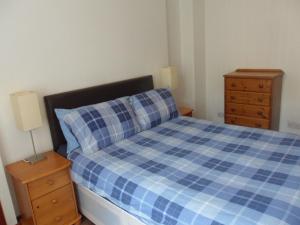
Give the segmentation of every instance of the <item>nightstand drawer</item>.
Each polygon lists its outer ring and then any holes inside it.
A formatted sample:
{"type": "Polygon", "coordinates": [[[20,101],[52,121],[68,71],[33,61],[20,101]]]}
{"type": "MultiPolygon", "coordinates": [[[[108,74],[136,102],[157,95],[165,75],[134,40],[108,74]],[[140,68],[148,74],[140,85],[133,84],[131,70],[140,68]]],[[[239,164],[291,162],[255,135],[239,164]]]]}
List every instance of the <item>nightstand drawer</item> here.
{"type": "Polygon", "coordinates": [[[229,91],[226,94],[226,100],[229,104],[229,102],[234,103],[248,104],[253,105],[270,106],[271,102],[271,99],[270,94],[257,93],[249,92],[230,91],[229,91]]]}
{"type": "Polygon", "coordinates": [[[226,88],[229,90],[243,91],[262,92],[271,92],[272,82],[271,80],[251,79],[230,78],[229,78],[227,78],[226,81],[226,88]]]}
{"type": "Polygon", "coordinates": [[[33,209],[36,219],[37,224],[42,225],[64,225],[73,220],[77,217],[75,201],[73,197],[73,190],[71,184],[61,188],[49,194],[44,196],[37,199],[32,202],[33,209]]]}
{"type": "Polygon", "coordinates": [[[43,195],[61,187],[66,185],[66,184],[70,183],[69,173],[67,169],[63,170],[43,178],[39,179],[28,184],[29,194],[30,192],[31,199],[35,199],[43,195]]]}
{"type": "Polygon", "coordinates": [[[252,117],[264,119],[269,119],[270,117],[270,107],[264,106],[247,105],[243,104],[228,103],[226,107],[226,114],[232,114],[236,115],[252,117]]]}

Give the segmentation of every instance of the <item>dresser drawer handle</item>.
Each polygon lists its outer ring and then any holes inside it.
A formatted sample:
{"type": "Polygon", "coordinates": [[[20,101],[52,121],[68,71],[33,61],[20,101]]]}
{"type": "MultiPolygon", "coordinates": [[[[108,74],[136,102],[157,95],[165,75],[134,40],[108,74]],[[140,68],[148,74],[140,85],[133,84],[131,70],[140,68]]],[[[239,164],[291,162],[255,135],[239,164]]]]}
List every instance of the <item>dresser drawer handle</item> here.
{"type": "Polygon", "coordinates": [[[259,88],[261,89],[265,87],[264,86],[263,84],[259,84],[259,88]]]}
{"type": "Polygon", "coordinates": [[[51,204],[57,204],[58,201],[55,199],[54,198],[51,202],[53,203],[51,204]]]}
{"type": "Polygon", "coordinates": [[[234,96],[229,97],[232,99],[230,100],[235,100],[237,98],[234,96]]]}
{"type": "Polygon", "coordinates": [[[257,114],[257,115],[262,116],[263,116],[263,112],[262,111],[258,111],[257,114]]]}
{"type": "Polygon", "coordinates": [[[263,98],[258,98],[258,102],[263,102],[263,98]]]}
{"type": "Polygon", "coordinates": [[[51,186],[52,184],[53,186],[54,182],[53,180],[47,180],[47,182],[46,183],[51,186]]]}
{"type": "Polygon", "coordinates": [[[60,222],[62,219],[62,217],[60,216],[56,217],[55,220],[56,222],[60,222]]]}
{"type": "Polygon", "coordinates": [[[261,128],[263,126],[261,124],[257,123],[254,125],[258,128],[261,128]]]}
{"type": "Polygon", "coordinates": [[[237,86],[235,85],[237,84],[233,83],[232,82],[231,87],[235,88],[237,86]]]}
{"type": "Polygon", "coordinates": [[[236,112],[236,109],[232,108],[231,107],[231,112],[236,112]]]}

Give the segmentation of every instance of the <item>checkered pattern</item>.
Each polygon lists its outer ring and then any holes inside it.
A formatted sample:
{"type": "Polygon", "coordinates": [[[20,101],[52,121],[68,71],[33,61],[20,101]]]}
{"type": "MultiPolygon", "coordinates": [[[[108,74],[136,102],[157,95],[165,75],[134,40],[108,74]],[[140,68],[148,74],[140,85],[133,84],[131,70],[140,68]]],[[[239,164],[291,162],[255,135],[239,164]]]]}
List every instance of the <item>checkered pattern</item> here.
{"type": "Polygon", "coordinates": [[[141,132],[127,139],[112,145],[94,154],[85,156],[78,150],[70,154],[70,158],[73,162],[72,169],[72,174],[74,181],[87,187],[96,193],[107,198],[115,204],[134,215],[146,224],[187,225],[300,225],[300,136],[264,130],[233,126],[209,122],[186,117],[179,117],[146,131],[141,132]]]}
{"type": "Polygon", "coordinates": [[[145,130],[152,128],[164,122],[172,119],[178,117],[179,114],[177,110],[176,105],[171,93],[169,89],[156,89],[150,91],[138,94],[130,97],[130,101],[132,105],[134,111],[137,117],[137,119],[142,129],[145,130]]]}
{"type": "Polygon", "coordinates": [[[90,154],[125,138],[127,138],[135,134],[140,131],[140,128],[130,105],[127,97],[114,100],[93,105],[81,107],[73,110],[63,118],[64,122],[69,126],[76,137],[81,147],[84,152],[90,154]]]}

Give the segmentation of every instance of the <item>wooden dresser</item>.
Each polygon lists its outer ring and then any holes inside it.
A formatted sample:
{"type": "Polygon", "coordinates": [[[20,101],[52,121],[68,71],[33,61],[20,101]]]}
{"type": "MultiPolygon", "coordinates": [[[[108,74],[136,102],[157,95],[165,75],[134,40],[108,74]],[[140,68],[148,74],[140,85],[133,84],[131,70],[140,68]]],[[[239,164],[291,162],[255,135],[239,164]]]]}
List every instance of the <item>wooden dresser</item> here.
{"type": "Polygon", "coordinates": [[[47,153],[46,154],[46,159],[34,164],[31,164],[21,161],[11,164],[6,167],[8,173],[12,176],[16,195],[21,215],[21,225],[79,225],[81,216],[79,214],[77,208],[75,195],[72,181],[70,178],[69,171],[70,161],[52,151],[47,153]]]}
{"type": "Polygon", "coordinates": [[[282,70],[264,69],[238,69],[231,73],[224,75],[225,81],[225,123],[252,127],[276,130],[279,130],[280,112],[281,100],[282,78],[284,74],[282,70]]]}

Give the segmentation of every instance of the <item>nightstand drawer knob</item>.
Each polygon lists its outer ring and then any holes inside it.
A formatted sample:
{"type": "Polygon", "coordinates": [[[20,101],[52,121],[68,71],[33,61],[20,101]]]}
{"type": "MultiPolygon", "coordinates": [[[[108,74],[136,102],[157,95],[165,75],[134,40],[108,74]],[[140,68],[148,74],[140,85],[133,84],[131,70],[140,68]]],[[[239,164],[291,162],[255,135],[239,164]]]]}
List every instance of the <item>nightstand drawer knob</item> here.
{"type": "Polygon", "coordinates": [[[47,184],[49,185],[53,185],[54,183],[54,181],[52,180],[47,180],[47,184]]]}
{"type": "Polygon", "coordinates": [[[56,217],[55,220],[56,222],[60,222],[62,219],[62,217],[60,216],[56,217]]]}
{"type": "Polygon", "coordinates": [[[51,202],[54,204],[56,204],[58,201],[55,199],[54,198],[51,202]]]}

